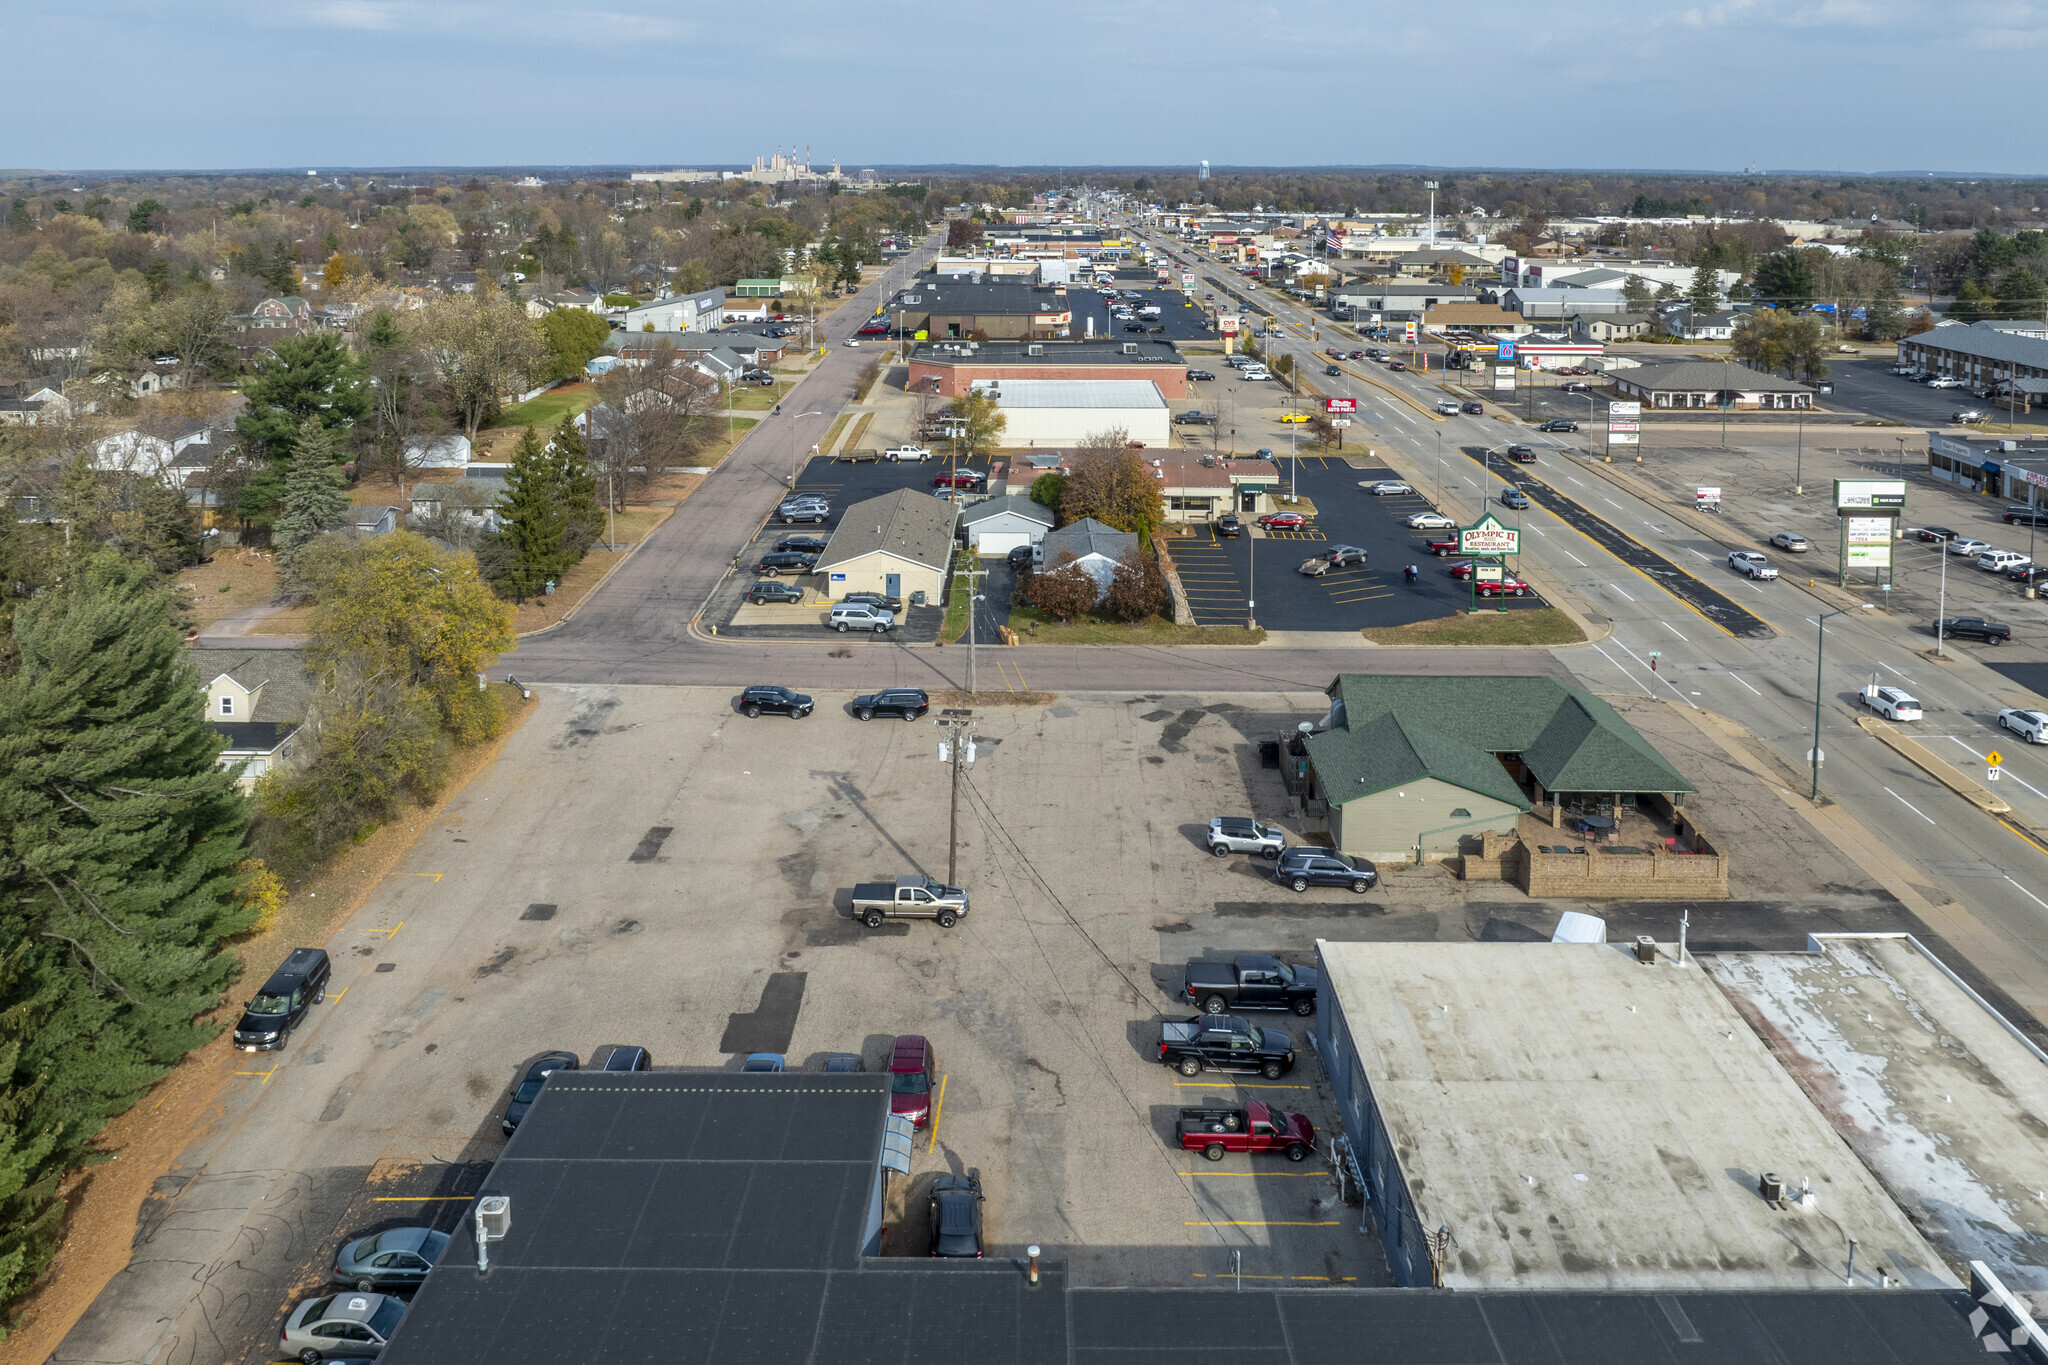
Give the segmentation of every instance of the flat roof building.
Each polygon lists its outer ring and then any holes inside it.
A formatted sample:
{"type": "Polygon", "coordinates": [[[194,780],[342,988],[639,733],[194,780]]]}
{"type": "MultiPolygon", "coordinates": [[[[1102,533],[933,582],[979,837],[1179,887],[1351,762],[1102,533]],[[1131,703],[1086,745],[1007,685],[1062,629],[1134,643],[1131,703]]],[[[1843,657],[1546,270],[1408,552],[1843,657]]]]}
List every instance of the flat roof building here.
{"type": "Polygon", "coordinates": [[[1019,380],[1135,380],[1153,383],[1170,403],[1185,399],[1188,393],[1187,362],[1171,342],[1103,339],[1058,341],[928,341],[914,345],[910,354],[906,390],[953,398],[985,382],[1019,380]]]}
{"type": "Polygon", "coordinates": [[[1824,1289],[1846,1284],[1851,1238],[1857,1243],[1855,1283],[1875,1289],[1881,1273],[1914,1288],[1954,1288],[1957,1278],[1703,970],[1679,967],[1665,954],[1647,966],[1621,945],[1573,943],[1316,943],[1323,984],[1316,1041],[1396,1283],[1466,1289],[1624,1290],[1824,1289]],[[1758,1189],[1766,1172],[1785,1182],[1787,1198],[1770,1202],[1758,1189]],[[1791,1200],[1810,1181],[1811,1203],[1791,1200]]]}
{"type": "Polygon", "coordinates": [[[972,388],[992,394],[1008,421],[1000,441],[1008,449],[1074,445],[1098,435],[1121,427],[1128,439],[1161,449],[1170,444],[1171,428],[1169,408],[1157,385],[1147,380],[1103,379],[1023,380],[977,381],[972,388]]]}
{"type": "Polygon", "coordinates": [[[1072,311],[1064,287],[1047,288],[1024,283],[955,283],[933,280],[922,280],[901,290],[884,307],[883,311],[900,320],[905,329],[933,338],[1042,339],[1067,337],[1072,327],[1072,311]]]}
{"type": "Polygon", "coordinates": [[[1685,361],[1668,364],[1643,366],[1610,375],[1619,393],[1655,408],[1716,408],[1725,393],[1735,409],[1811,409],[1816,391],[1809,385],[1739,364],[1708,361],[1685,361]]]}

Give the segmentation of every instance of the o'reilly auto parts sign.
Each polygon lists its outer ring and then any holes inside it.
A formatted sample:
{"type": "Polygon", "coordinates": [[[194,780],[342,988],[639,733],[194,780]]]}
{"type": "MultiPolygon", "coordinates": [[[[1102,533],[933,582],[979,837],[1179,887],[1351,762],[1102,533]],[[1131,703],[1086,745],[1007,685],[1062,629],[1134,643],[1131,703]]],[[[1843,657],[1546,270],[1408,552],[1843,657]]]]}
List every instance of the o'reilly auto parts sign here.
{"type": "Polygon", "coordinates": [[[1854,480],[1838,479],[1834,481],[1835,505],[1838,511],[1854,509],[1902,509],[1905,504],[1905,483],[1901,480],[1854,480]]]}

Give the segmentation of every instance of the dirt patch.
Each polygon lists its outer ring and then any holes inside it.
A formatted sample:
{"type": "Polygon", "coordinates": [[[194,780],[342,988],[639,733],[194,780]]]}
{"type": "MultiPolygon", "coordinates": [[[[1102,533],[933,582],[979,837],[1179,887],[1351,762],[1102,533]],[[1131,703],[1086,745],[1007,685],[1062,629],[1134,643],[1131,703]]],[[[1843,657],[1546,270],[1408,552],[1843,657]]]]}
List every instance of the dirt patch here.
{"type": "MultiPolygon", "coordinates": [[[[143,1204],[192,1139],[219,1119],[223,1088],[229,1082],[231,1043],[226,1033],[193,1053],[148,1091],[132,1109],[112,1119],[95,1144],[98,1151],[113,1153],[104,1164],[71,1177],[61,1191],[68,1205],[61,1248],[0,1347],[0,1365],[41,1365],[112,1278],[129,1264],[143,1204]]],[[[515,688],[503,687],[500,694],[509,718],[503,735],[495,742],[457,753],[442,801],[381,827],[313,881],[296,886],[273,928],[234,945],[246,976],[275,964],[289,946],[322,942],[366,900],[408,850],[462,791],[494,762],[501,748],[539,703],[522,700],[515,688]]]]}
{"type": "Polygon", "coordinates": [[[1057,693],[1033,691],[984,691],[972,693],[960,690],[945,690],[931,693],[930,698],[934,705],[940,707],[1009,706],[1031,706],[1050,705],[1057,700],[1057,693]]]}
{"type": "Polygon", "coordinates": [[[268,552],[224,546],[214,553],[211,562],[181,571],[176,578],[192,623],[201,630],[238,612],[270,603],[276,588],[276,565],[268,552]]]}

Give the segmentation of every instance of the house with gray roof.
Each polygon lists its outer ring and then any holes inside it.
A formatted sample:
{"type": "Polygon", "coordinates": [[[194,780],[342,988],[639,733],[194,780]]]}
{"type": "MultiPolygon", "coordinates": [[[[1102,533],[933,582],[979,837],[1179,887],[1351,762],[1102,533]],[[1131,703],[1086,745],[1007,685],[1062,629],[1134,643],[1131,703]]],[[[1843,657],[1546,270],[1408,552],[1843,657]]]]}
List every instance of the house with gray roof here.
{"type": "Polygon", "coordinates": [[[851,592],[880,592],[909,599],[918,592],[934,605],[940,600],[954,548],[958,513],[954,504],[917,489],[902,489],[846,507],[814,570],[823,577],[827,597],[836,601],[851,592]]]}
{"type": "Polygon", "coordinates": [[[294,761],[299,747],[296,743],[317,685],[305,665],[302,651],[295,649],[231,649],[195,648],[185,653],[198,672],[208,724],[227,741],[216,766],[240,769],[240,783],[247,790],[267,771],[294,761]]]}
{"type": "Polygon", "coordinates": [[[1788,410],[1812,408],[1815,390],[1808,384],[1750,368],[1738,362],[1686,361],[1671,364],[1647,365],[1611,373],[1616,388],[1621,394],[1655,408],[1718,408],[1722,394],[1731,395],[1735,410],[1781,409],[1788,410]]]}
{"type": "Polygon", "coordinates": [[[1333,705],[1325,728],[1304,740],[1316,798],[1328,804],[1332,839],[1339,852],[1379,860],[1457,853],[1461,840],[1487,833],[1513,835],[1519,817],[1547,797],[1553,809],[1577,799],[1628,804],[1648,793],[1675,804],[1696,789],[1608,704],[1589,693],[1549,677],[1457,677],[1344,674],[1328,690],[1333,705]]]}
{"type": "Polygon", "coordinates": [[[1052,510],[1026,496],[1002,496],[990,498],[967,508],[960,516],[961,531],[971,552],[979,556],[1004,555],[1017,548],[1034,545],[1052,530],[1055,518],[1052,510]]]}
{"type": "Polygon", "coordinates": [[[1063,554],[1072,554],[1077,565],[1094,579],[1098,587],[1097,600],[1107,593],[1122,557],[1137,553],[1138,539],[1135,533],[1116,530],[1092,518],[1084,518],[1049,533],[1040,540],[1033,564],[1040,571],[1049,571],[1060,567],[1063,554]]]}

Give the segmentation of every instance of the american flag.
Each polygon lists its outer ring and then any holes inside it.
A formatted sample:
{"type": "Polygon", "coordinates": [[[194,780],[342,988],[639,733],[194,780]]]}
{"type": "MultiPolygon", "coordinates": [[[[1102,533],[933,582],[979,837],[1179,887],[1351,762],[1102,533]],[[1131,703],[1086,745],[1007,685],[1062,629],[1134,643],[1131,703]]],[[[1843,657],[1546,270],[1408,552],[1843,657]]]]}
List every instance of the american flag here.
{"type": "Polygon", "coordinates": [[[1342,251],[1344,244],[1344,236],[1334,229],[1326,229],[1324,243],[1327,250],[1334,251],[1342,251]]]}

